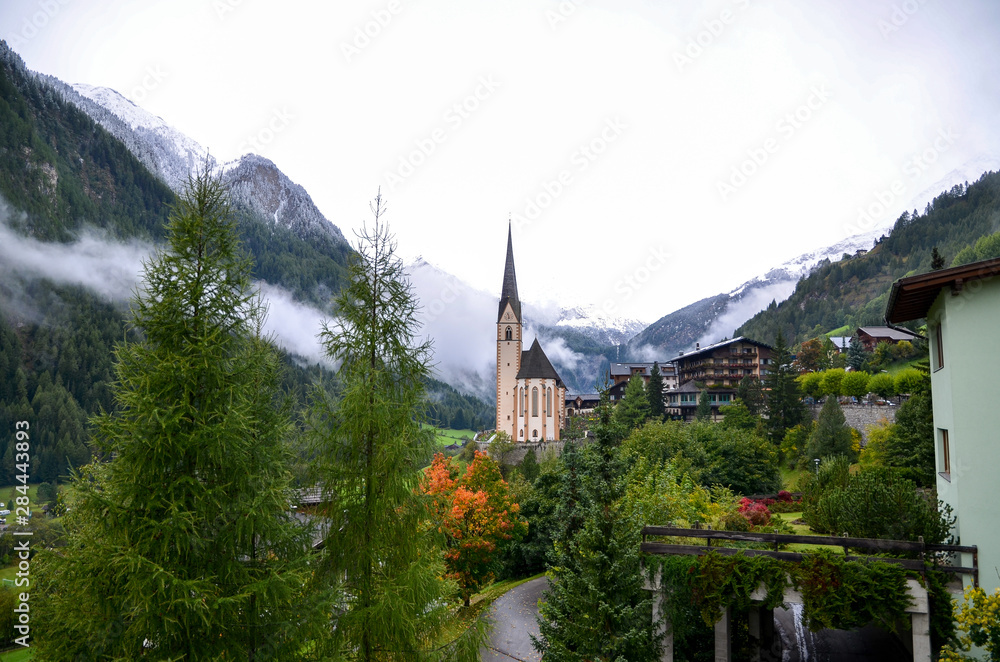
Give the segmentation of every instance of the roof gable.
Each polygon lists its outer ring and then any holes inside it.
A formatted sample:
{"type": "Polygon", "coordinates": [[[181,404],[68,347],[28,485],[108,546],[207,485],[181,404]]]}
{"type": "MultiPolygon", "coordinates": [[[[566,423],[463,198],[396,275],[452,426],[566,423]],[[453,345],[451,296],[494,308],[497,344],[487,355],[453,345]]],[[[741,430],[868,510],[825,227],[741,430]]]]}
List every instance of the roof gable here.
{"type": "Polygon", "coordinates": [[[516,376],[517,379],[529,379],[540,378],[555,379],[560,386],[563,382],[545,354],[536,338],[533,342],[529,350],[522,352],[521,366],[516,376]]]}

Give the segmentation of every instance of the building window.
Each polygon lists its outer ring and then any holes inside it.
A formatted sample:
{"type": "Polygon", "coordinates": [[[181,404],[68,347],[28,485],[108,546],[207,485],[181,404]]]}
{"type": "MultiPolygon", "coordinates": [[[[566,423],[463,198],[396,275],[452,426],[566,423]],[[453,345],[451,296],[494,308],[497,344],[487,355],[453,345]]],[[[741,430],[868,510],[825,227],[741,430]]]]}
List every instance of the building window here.
{"type": "Polygon", "coordinates": [[[553,410],[552,409],[552,389],[548,387],[546,394],[546,414],[550,414],[553,410]]]}
{"type": "Polygon", "coordinates": [[[538,409],[539,405],[538,400],[538,387],[533,387],[532,392],[532,402],[531,413],[533,417],[538,417],[538,409]]]}
{"type": "Polygon", "coordinates": [[[933,335],[935,347],[935,353],[936,363],[933,370],[939,370],[944,367],[943,340],[941,325],[942,324],[938,323],[934,326],[934,331],[933,335]]]}
{"type": "Polygon", "coordinates": [[[950,482],[950,453],[949,432],[945,429],[938,429],[939,437],[939,453],[941,460],[941,470],[940,475],[950,482]]]}
{"type": "Polygon", "coordinates": [[[528,395],[526,391],[522,387],[522,395],[523,393],[522,401],[523,405],[522,410],[522,416],[527,416],[527,399],[528,395]]]}
{"type": "Polygon", "coordinates": [[[512,340],[512,328],[509,326],[507,326],[505,332],[505,340],[509,341],[512,340]]]}

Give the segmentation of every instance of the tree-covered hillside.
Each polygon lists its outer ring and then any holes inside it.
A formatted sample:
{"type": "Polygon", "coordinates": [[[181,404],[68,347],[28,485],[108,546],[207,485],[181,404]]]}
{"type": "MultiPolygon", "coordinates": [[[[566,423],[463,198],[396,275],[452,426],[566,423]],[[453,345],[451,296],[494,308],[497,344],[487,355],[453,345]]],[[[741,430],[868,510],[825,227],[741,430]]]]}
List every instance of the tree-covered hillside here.
{"type": "Polygon", "coordinates": [[[792,345],[845,325],[852,327],[882,324],[887,299],[892,283],[899,278],[931,270],[931,253],[935,246],[948,263],[964,248],[978,239],[1000,230],[1000,173],[985,174],[973,185],[958,185],[938,196],[920,213],[915,210],[901,215],[888,235],[882,237],[870,251],[861,256],[847,256],[839,262],[822,264],[807,277],[799,281],[794,293],[779,305],[773,304],[740,326],[734,333],[770,343],[780,329],[792,345]]]}
{"type": "MultiPolygon", "coordinates": [[[[0,219],[17,234],[47,242],[71,242],[88,229],[99,228],[104,238],[114,241],[137,239],[160,244],[170,209],[177,196],[139,162],[124,145],[26,69],[21,59],[0,41],[0,200],[4,217],[0,219]]],[[[4,468],[2,482],[9,482],[15,475],[10,431],[15,421],[29,420],[32,427],[32,479],[52,481],[90,459],[88,420],[91,415],[116,407],[109,394],[114,344],[133,336],[126,326],[126,304],[108,302],[82,286],[53,283],[0,262],[0,463],[4,468]]],[[[322,235],[303,240],[287,227],[268,222],[237,206],[235,210],[240,241],[254,260],[253,277],[286,288],[299,300],[329,311],[331,298],[345,281],[347,263],[353,252],[347,245],[322,235]]],[[[457,421],[479,426],[494,415],[491,405],[459,394],[445,384],[431,381],[428,387],[433,399],[428,408],[434,421],[445,426],[457,421]]],[[[286,357],[283,387],[297,406],[304,404],[311,384],[321,377],[322,370],[286,357]]]]}

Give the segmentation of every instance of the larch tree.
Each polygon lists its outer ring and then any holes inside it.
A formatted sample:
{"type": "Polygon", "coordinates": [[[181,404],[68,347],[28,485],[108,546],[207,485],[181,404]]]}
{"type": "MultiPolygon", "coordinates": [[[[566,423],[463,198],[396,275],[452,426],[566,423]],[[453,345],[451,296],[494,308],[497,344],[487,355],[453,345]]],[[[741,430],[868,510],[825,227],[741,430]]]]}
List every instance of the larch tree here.
{"type": "Polygon", "coordinates": [[[194,176],[169,219],[167,248],[146,262],[144,280],[132,303],[132,322],[142,340],[118,345],[115,354],[114,410],[94,417],[93,444],[110,462],[90,464],[75,477],[65,547],[40,554],[38,563],[39,599],[34,615],[36,656],[48,660],[210,660],[225,659],[258,660],[299,659],[302,627],[310,622],[309,598],[302,592],[308,577],[309,535],[291,515],[287,439],[292,431],[288,410],[279,396],[280,364],[276,349],[260,330],[266,310],[250,283],[250,263],[237,241],[224,187],[207,172],[194,176]]]}
{"type": "Polygon", "coordinates": [[[380,194],[371,205],[374,223],[362,230],[347,285],[334,302],[333,320],[325,325],[320,335],[328,356],[338,365],[334,387],[339,397],[335,401],[318,389],[310,415],[310,432],[317,482],[324,500],[319,512],[329,525],[316,581],[339,596],[329,607],[331,626],[317,648],[323,659],[371,661],[477,660],[483,631],[474,627],[452,642],[440,642],[450,615],[448,598],[456,592],[454,583],[445,580],[440,534],[428,524],[425,496],[420,492],[421,468],[432,457],[433,434],[420,426],[430,354],[429,342],[417,342],[417,303],[383,218],[385,206],[380,194]]]}

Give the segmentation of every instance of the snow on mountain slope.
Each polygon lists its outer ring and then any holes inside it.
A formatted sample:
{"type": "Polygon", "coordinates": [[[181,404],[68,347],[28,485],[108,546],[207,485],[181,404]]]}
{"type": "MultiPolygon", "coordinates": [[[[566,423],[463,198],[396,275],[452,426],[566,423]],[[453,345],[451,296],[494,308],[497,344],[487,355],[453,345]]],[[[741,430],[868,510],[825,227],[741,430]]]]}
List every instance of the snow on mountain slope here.
{"type": "Polygon", "coordinates": [[[732,336],[734,329],[769,305],[771,301],[781,302],[793,292],[798,281],[825,260],[834,261],[840,260],[844,254],[853,255],[859,250],[869,250],[878,238],[885,233],[887,229],[877,229],[853,236],[829,246],[810,251],[785,262],[746,282],[729,292],[706,298],[667,315],[650,325],[629,342],[628,355],[641,360],[659,360],[676,356],[679,351],[688,351],[698,343],[704,346],[732,336]]]}
{"type": "Polygon", "coordinates": [[[347,243],[340,229],[324,217],[303,187],[293,182],[271,161],[255,154],[247,154],[232,162],[220,165],[205,147],[110,88],[81,84],[68,85],[51,76],[36,74],[38,78],[55,89],[116,137],[152,172],[162,179],[175,192],[181,192],[190,173],[206,166],[221,172],[223,181],[231,186],[234,204],[244,207],[264,220],[288,227],[307,240],[317,234],[325,235],[339,242],[347,243]]]}

